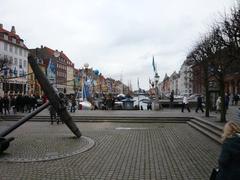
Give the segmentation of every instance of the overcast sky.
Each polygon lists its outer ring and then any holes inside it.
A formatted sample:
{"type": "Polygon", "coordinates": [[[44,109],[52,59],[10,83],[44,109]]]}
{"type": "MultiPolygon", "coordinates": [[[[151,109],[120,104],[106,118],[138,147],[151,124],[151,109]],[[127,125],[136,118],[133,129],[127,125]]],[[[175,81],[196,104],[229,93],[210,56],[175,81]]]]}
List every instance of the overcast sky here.
{"type": "Polygon", "coordinates": [[[14,25],[19,36],[23,38],[28,48],[33,48],[40,47],[41,45],[62,51],[70,58],[77,68],[83,67],[83,63],[88,63],[93,69],[97,69],[104,75],[118,80],[122,77],[124,83],[127,84],[131,81],[134,90],[137,88],[137,77],[140,81],[140,88],[149,89],[149,78],[153,79],[152,56],[154,55],[161,81],[166,73],[169,75],[175,71],[179,71],[180,67],[193,44],[198,41],[201,35],[208,31],[209,27],[219,16],[222,13],[229,10],[234,4],[235,0],[20,0],[2,0],[0,6],[0,23],[2,23],[5,29],[10,30],[12,25],[14,25]]]}

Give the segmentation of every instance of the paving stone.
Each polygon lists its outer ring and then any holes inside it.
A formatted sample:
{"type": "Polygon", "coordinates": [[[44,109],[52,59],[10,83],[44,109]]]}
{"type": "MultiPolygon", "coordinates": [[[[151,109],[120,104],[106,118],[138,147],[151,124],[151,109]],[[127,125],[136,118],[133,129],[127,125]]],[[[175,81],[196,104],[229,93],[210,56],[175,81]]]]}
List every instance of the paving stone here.
{"type": "MultiPolygon", "coordinates": [[[[11,180],[30,179],[38,180],[47,179],[88,179],[148,179],[177,180],[204,180],[208,179],[212,168],[215,167],[220,150],[220,146],[185,123],[156,123],[152,124],[142,123],[106,123],[77,123],[84,136],[89,137],[95,141],[95,145],[87,151],[75,155],[60,159],[41,162],[18,163],[12,162],[0,162],[1,179],[11,180]],[[128,127],[123,129],[117,127],[128,127]]],[[[25,138],[22,143],[11,144],[7,153],[12,152],[25,145],[27,136],[31,136],[28,141],[29,145],[51,150],[52,141],[50,137],[73,137],[66,125],[52,126],[48,123],[38,122],[29,122],[12,133],[11,135],[16,137],[16,142],[25,138]],[[48,141],[46,137],[49,137],[49,144],[40,140],[38,141],[33,138],[44,136],[44,141],[48,141]]],[[[69,149],[65,148],[67,152],[75,148],[75,142],[70,139],[68,143],[69,149]]],[[[26,148],[23,154],[23,158],[27,152],[31,154],[36,153],[26,148]]],[[[63,144],[55,142],[55,147],[63,148],[63,144]]],[[[0,126],[5,124],[0,122],[0,126]]],[[[22,155],[18,153],[18,158],[22,155]]]]}

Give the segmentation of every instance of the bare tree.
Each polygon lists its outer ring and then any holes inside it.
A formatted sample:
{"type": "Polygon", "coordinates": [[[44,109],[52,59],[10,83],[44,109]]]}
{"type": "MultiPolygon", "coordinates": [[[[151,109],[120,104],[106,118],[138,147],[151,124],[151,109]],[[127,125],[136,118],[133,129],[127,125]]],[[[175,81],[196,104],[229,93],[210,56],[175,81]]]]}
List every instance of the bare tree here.
{"type": "Polygon", "coordinates": [[[230,15],[225,15],[222,22],[215,23],[212,27],[210,33],[206,36],[199,42],[197,44],[189,54],[188,57],[194,60],[194,62],[202,67],[204,72],[204,83],[206,95],[206,116],[209,116],[209,108],[210,102],[209,89],[209,78],[212,74],[218,82],[220,91],[220,95],[222,99],[221,108],[221,122],[226,122],[226,117],[225,94],[225,87],[224,80],[227,74],[235,72],[239,72],[240,64],[239,62],[240,58],[240,1],[237,6],[232,9],[230,15]]]}
{"type": "Polygon", "coordinates": [[[216,77],[218,80],[220,88],[220,95],[222,99],[221,110],[222,108],[221,115],[221,121],[224,122],[226,121],[226,104],[224,103],[225,99],[225,91],[224,93],[225,87],[224,80],[227,74],[235,72],[239,72],[240,64],[239,65],[240,55],[240,7],[238,3],[238,6],[234,7],[231,12],[232,13],[228,16],[226,15],[221,23],[213,28],[212,35],[212,40],[214,47],[213,52],[214,50],[214,57],[211,62],[214,67],[216,75],[216,77]]]}
{"type": "Polygon", "coordinates": [[[209,83],[209,64],[210,60],[208,59],[212,58],[213,54],[211,50],[211,39],[207,36],[206,36],[202,38],[202,39],[194,48],[189,54],[188,57],[192,59],[196,65],[200,66],[203,70],[203,74],[205,91],[206,103],[206,107],[205,116],[208,117],[209,117],[210,104],[209,83]]]}

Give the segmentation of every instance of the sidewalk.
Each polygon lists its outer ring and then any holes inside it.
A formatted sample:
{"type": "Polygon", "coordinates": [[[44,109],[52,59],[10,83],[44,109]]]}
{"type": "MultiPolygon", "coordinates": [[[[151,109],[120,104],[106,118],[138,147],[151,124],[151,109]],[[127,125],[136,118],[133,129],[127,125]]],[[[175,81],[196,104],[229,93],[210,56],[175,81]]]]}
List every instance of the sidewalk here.
{"type": "MultiPolygon", "coordinates": [[[[113,123],[109,122],[95,123],[87,122],[81,123],[76,123],[80,129],[84,137],[77,139],[72,137],[73,135],[64,124],[56,125],[50,125],[49,122],[31,122],[26,123],[11,134],[15,139],[5,153],[0,156],[0,165],[1,179],[6,180],[30,179],[37,180],[48,179],[77,180],[79,179],[116,180],[128,179],[133,180],[145,179],[162,180],[204,180],[208,179],[212,168],[216,166],[221,146],[185,123],[113,123]]],[[[186,110],[183,114],[180,109],[165,109],[162,111],[78,111],[70,114],[73,116],[90,116],[147,117],[191,117],[196,116],[223,126],[223,124],[218,122],[220,116],[214,112],[211,113],[209,118],[204,117],[204,113],[195,113],[195,109],[188,113],[186,110]]],[[[238,107],[231,106],[227,114],[227,120],[235,118],[235,112],[238,107]]],[[[0,121],[0,126],[5,127],[16,122],[0,121]]],[[[49,116],[48,111],[44,110],[38,116],[49,116]]]]}
{"type": "Polygon", "coordinates": [[[192,180],[204,180],[208,179],[211,169],[216,166],[220,149],[219,145],[189,126],[185,123],[103,123],[77,123],[83,135],[94,141],[94,145],[81,152],[78,150],[90,144],[86,139],[80,139],[72,138],[72,134],[65,125],[51,125],[45,122],[29,122],[10,134],[16,138],[2,157],[0,155],[0,171],[2,180],[20,180],[24,179],[35,180],[47,180],[51,179],[64,180],[129,180],[192,180]]]}
{"type": "MultiPolygon", "coordinates": [[[[175,107],[174,109],[164,108],[163,110],[157,111],[148,111],[146,110],[140,111],[131,110],[133,111],[115,110],[108,110],[110,111],[102,110],[91,110],[87,111],[77,110],[73,113],[69,112],[73,118],[76,117],[199,117],[222,126],[225,124],[218,121],[220,121],[220,113],[212,112],[210,112],[210,117],[205,117],[205,113],[203,113],[199,110],[198,114],[194,111],[196,110],[192,108],[190,113],[186,110],[182,113],[180,108],[176,109],[175,107]]],[[[238,109],[240,106],[229,106],[226,116],[227,121],[232,120],[236,121],[240,121],[238,117],[237,118],[237,113],[238,109]]],[[[45,109],[36,116],[42,117],[40,116],[48,117],[49,113],[48,109],[45,109]]],[[[28,113],[16,113],[18,114],[14,115],[11,112],[10,116],[25,116],[28,113]]]]}

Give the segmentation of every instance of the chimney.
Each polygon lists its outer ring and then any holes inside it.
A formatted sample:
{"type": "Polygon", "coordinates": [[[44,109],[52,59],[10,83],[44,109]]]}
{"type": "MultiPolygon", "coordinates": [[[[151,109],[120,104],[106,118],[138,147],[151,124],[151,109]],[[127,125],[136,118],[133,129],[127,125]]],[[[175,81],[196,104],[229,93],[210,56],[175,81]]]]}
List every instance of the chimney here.
{"type": "Polygon", "coordinates": [[[2,29],[3,28],[3,24],[0,23],[0,28],[2,29]]]}
{"type": "Polygon", "coordinates": [[[12,33],[16,34],[15,26],[12,26],[11,31],[12,33]]]}

